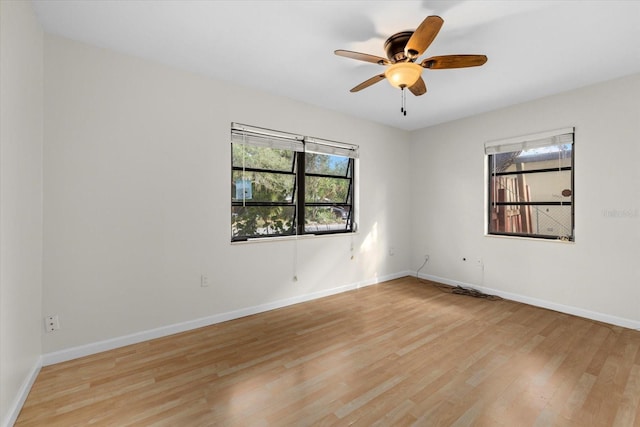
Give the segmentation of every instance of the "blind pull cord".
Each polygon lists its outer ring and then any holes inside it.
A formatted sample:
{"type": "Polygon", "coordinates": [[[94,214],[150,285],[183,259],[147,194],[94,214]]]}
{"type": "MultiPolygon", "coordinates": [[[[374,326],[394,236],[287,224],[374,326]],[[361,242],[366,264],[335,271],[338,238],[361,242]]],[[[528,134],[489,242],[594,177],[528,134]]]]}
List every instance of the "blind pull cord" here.
{"type": "Polygon", "coordinates": [[[246,134],[247,133],[243,134],[242,155],[242,184],[243,204],[243,208],[247,207],[246,206],[246,190],[245,186],[246,182],[245,173],[245,164],[246,142],[246,134]]]}

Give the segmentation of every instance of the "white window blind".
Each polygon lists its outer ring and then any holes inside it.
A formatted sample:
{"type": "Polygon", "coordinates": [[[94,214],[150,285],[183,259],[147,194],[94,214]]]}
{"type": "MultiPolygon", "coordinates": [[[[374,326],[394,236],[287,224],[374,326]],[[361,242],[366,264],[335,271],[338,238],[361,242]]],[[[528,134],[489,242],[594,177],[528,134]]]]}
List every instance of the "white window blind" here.
{"type": "Polygon", "coordinates": [[[231,143],[243,144],[278,149],[282,149],[301,152],[304,151],[303,137],[291,134],[243,125],[232,123],[231,138],[231,143]]]}
{"type": "Polygon", "coordinates": [[[323,154],[334,155],[352,158],[358,158],[359,154],[358,146],[344,143],[307,137],[305,140],[305,151],[310,152],[323,154]]]}
{"type": "Polygon", "coordinates": [[[574,128],[571,127],[535,134],[511,138],[502,140],[490,141],[485,143],[485,154],[489,155],[494,154],[519,151],[564,144],[571,144],[574,140],[574,128]]]}

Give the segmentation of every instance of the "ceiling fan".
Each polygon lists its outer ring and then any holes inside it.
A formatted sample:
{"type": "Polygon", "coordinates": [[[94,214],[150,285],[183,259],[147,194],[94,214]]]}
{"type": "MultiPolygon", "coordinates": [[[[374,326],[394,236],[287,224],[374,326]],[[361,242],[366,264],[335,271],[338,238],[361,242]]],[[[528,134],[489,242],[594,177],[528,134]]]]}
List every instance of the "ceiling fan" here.
{"type": "Polygon", "coordinates": [[[387,58],[368,54],[339,49],[334,52],[336,55],[386,66],[388,66],[384,73],[376,75],[352,88],[349,92],[357,92],[370,86],[386,78],[392,86],[402,89],[403,97],[401,112],[406,114],[404,89],[408,88],[415,96],[423,95],[427,91],[425,83],[421,76],[422,69],[446,69],[482,66],[487,60],[486,55],[447,55],[430,57],[417,64],[416,61],[432,43],[445,21],[440,16],[427,16],[415,31],[405,31],[394,34],[385,41],[384,46],[387,58]]]}

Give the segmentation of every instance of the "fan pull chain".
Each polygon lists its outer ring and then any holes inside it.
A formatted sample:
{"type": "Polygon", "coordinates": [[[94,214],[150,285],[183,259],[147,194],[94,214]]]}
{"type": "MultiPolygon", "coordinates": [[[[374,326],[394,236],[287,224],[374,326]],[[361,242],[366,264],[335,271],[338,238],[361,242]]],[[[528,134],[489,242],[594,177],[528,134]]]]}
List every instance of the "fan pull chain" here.
{"type": "Polygon", "coordinates": [[[401,87],[401,114],[402,112],[405,117],[407,115],[406,106],[406,100],[405,87],[401,87]]]}

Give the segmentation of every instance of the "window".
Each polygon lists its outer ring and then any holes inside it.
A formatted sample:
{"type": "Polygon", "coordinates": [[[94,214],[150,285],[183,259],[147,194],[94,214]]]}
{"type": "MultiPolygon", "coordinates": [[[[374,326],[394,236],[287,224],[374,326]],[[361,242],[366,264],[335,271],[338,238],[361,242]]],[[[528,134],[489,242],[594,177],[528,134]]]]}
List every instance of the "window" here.
{"type": "Polygon", "coordinates": [[[357,146],[284,133],[233,123],[231,135],[232,157],[231,207],[232,211],[231,226],[232,241],[241,241],[253,238],[308,234],[326,234],[350,232],[354,231],[354,182],[355,162],[358,152],[357,146]]]}
{"type": "Polygon", "coordinates": [[[574,241],[574,177],[573,172],[574,154],[574,129],[570,128],[508,140],[485,143],[485,151],[488,161],[488,234],[565,240],[574,241]]]}

